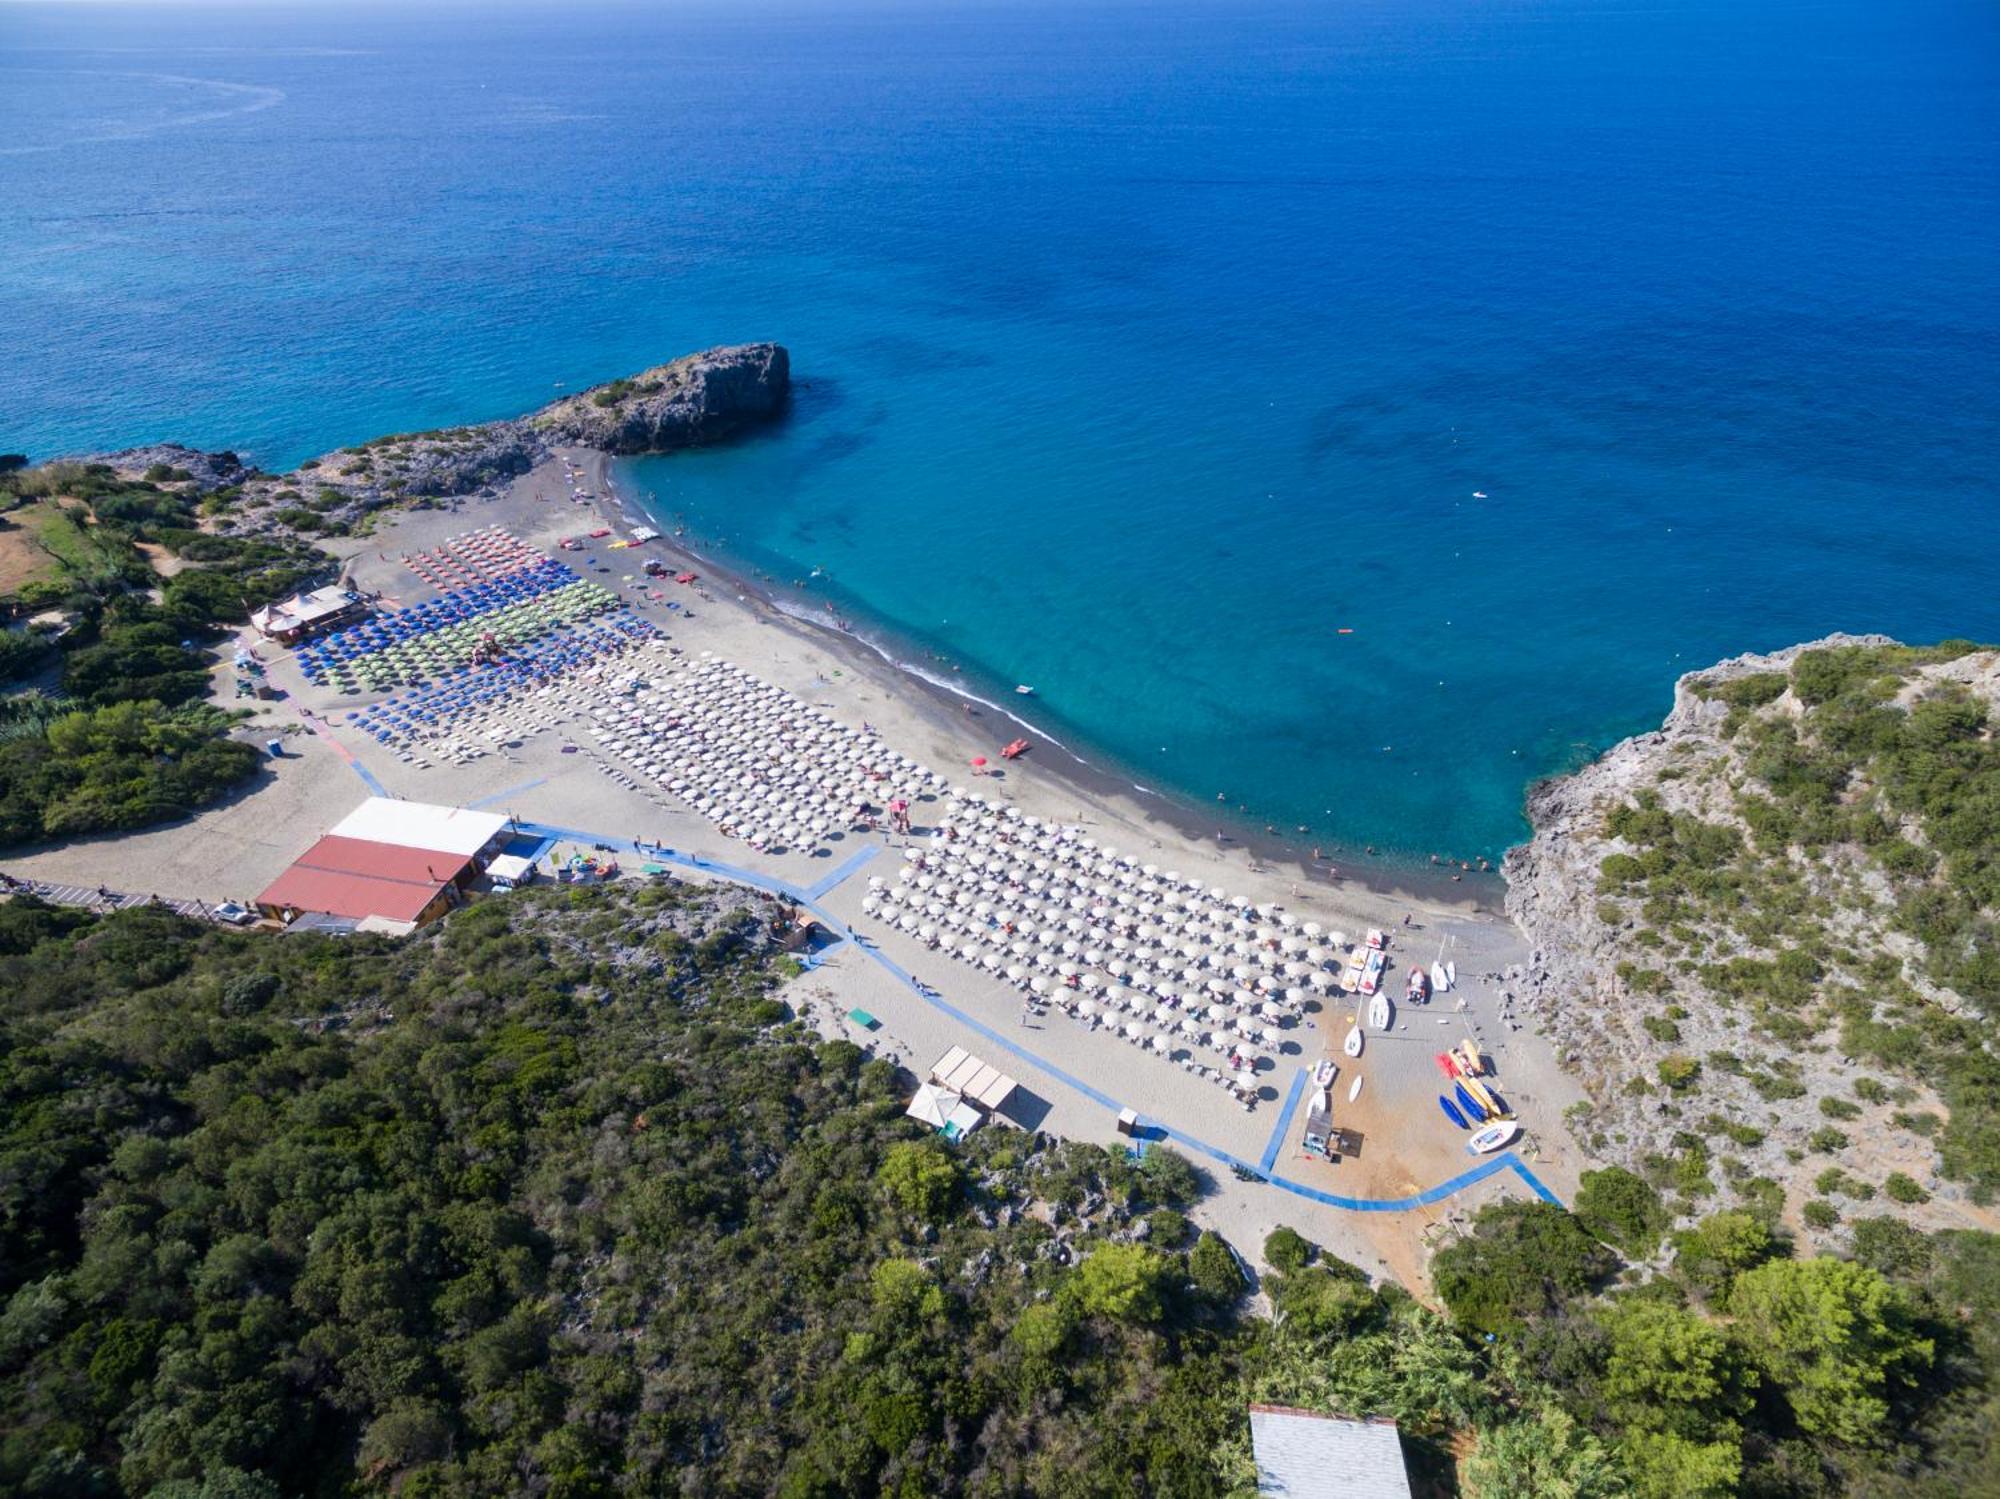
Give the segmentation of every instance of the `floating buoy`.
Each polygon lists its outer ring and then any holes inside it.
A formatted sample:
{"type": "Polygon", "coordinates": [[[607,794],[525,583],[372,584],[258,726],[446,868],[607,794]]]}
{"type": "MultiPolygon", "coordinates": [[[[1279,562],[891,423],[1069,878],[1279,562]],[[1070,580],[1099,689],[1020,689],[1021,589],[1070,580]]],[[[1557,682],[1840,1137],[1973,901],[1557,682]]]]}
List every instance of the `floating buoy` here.
{"type": "Polygon", "coordinates": [[[1348,635],[1354,633],[1353,629],[1348,627],[1342,627],[1337,629],[1337,633],[1343,635],[1348,635]]]}

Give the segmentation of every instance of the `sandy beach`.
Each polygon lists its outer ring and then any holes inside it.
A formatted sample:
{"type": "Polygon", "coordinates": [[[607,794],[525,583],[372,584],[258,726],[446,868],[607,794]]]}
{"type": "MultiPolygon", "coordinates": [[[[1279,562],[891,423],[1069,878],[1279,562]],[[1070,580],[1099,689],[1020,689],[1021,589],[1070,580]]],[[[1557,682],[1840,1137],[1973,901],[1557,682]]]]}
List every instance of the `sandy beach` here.
{"type": "Polygon", "coordinates": [[[310,685],[282,649],[258,646],[286,700],[261,705],[245,737],[283,735],[291,749],[252,791],[189,822],[123,838],[67,843],[8,859],[13,876],[213,900],[250,897],[374,786],[411,800],[486,807],[538,825],[662,845],[809,891],[827,920],[866,939],[842,944],[791,986],[788,998],[819,1025],[897,1059],[919,1077],[953,1044],[986,1056],[1021,1082],[1029,1125],[1106,1144],[1118,1138],[1112,1099],[1171,1130],[1216,1186],[1197,1214],[1254,1259],[1266,1232],[1283,1222],[1370,1270],[1419,1287],[1433,1231],[1497,1195],[1528,1190],[1507,1170],[1425,1207],[1369,1212],[1330,1206],[1306,1194],[1397,1200],[1428,1190],[1478,1164],[1437,1108],[1436,1052],[1469,1036],[1479,1042],[1524,1127],[1516,1148],[1547,1188],[1567,1201],[1583,1161],[1560,1116],[1581,1095],[1539,1037],[1502,1017],[1505,971],[1528,961],[1518,931],[1485,906],[1487,887],[1391,877],[1380,890],[1350,876],[1335,882],[1232,829],[1224,840],[1187,805],[1138,793],[1117,776],[1058,752],[997,708],[968,701],[899,669],[867,642],[815,622],[668,539],[612,551],[610,543],[653,521],[613,492],[611,464],[595,451],[572,451],[511,483],[497,498],[387,516],[374,535],[334,543],[350,582],[398,608],[432,595],[401,559],[473,528],[498,525],[614,591],[688,659],[719,658],[878,738],[1001,807],[1086,830],[1093,840],[1349,935],[1379,927],[1391,942],[1384,991],[1398,998],[1393,1029],[1369,1033],[1361,1058],[1339,1054],[1356,1008],[1343,994],[1312,1002],[1259,1074],[1253,1108],[1106,1031],[1086,1029],[1054,1010],[1027,1016],[1018,989],[863,915],[868,877],[893,876],[910,838],[887,832],[837,834],[815,853],[753,851],[659,787],[620,785],[599,748],[574,725],[500,744],[469,764],[416,764],[351,727],[346,713],[369,700],[310,685]],[[1300,1156],[1295,1079],[1326,1055],[1340,1063],[1334,1117],[1358,1147],[1335,1163],[1300,1156]],[[1456,964],[1460,985],[1424,1007],[1400,1004],[1407,967],[1443,954],[1456,964]],[[648,556],[700,575],[691,585],[642,576],[648,556]],[[1239,1180],[1223,1160],[1246,1161],[1293,1185],[1239,1180]],[[1023,735],[1035,743],[1020,759],[1001,761],[1001,745],[1023,735]],[[569,552],[556,544],[603,527],[612,533],[569,552]],[[857,1006],[881,1021],[869,1034],[845,1018],[857,1006]],[[971,760],[984,756],[991,774],[971,776],[971,760]]]}

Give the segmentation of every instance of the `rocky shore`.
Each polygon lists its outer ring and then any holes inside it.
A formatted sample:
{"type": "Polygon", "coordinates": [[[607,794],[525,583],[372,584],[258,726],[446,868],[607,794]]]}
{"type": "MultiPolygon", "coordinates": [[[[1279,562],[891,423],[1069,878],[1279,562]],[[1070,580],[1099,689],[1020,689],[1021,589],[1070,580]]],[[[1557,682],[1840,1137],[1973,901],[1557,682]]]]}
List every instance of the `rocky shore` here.
{"type": "MultiPolygon", "coordinates": [[[[1950,1113],[1926,1079],[1844,1051],[1843,1021],[1873,1005],[1877,1023],[1904,1023],[1923,1006],[1955,1017],[1978,1009],[1935,977],[1924,946],[1896,918],[1912,882],[1889,872],[1864,842],[1802,840],[1783,847],[1755,819],[1774,799],[1759,751],[1779,737],[1813,747],[1816,733],[1792,675],[1801,658],[1905,654],[1888,636],[1837,635],[1770,654],[1741,656],[1681,678],[1662,729],[1623,741],[1577,773],[1535,785],[1527,802],[1534,835],[1505,858],[1506,910],[1530,943],[1530,962],[1510,986],[1510,1002],[1554,1044],[1558,1057],[1590,1094],[1589,1116],[1572,1119],[1577,1135],[1599,1159],[1671,1178],[1705,1196],[1708,1161],[1723,1167],[1718,1185],[1762,1178],[1784,1185],[1793,1213],[1845,1167],[1857,1201],[1890,1172],[1904,1172],[1937,1198],[1930,1208],[1899,1208],[1918,1222],[1954,1223],[1961,1189],[1942,1178],[1932,1135],[1907,1121],[1950,1113]],[[1712,846],[1714,889],[1687,903],[1661,899],[1662,884],[1703,886],[1698,855],[1648,885],[1644,871],[1662,868],[1661,844],[1698,848],[1712,846]],[[1829,1149],[1835,1134],[1854,1144],[1829,1149]]],[[[2000,652],[1967,650],[1950,658],[1904,664],[1893,702],[1902,708],[1944,692],[2000,706],[2000,652]]],[[[1847,814],[1884,804],[1859,761],[1834,805],[1847,814]]],[[[1921,827],[1889,816],[1891,834],[1922,844],[1921,827]]]]}
{"type": "Polygon", "coordinates": [[[621,455],[667,452],[722,441],[778,418],[791,388],[787,349],[771,342],[712,348],[561,399],[523,418],[416,433],[393,434],[307,460],[290,473],[274,476],[247,466],[233,453],[204,453],[174,444],[157,444],[84,458],[136,476],[152,471],[212,499],[214,529],[226,534],[290,533],[308,539],[354,533],[375,511],[473,495],[488,496],[545,460],[558,443],[621,455]]]}

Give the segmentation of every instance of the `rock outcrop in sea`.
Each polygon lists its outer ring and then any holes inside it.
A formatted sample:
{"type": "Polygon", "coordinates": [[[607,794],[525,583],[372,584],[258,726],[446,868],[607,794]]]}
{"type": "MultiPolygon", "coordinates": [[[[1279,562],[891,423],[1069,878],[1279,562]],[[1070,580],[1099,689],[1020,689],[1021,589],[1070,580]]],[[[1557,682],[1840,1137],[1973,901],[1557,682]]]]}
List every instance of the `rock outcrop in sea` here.
{"type": "Polygon", "coordinates": [[[492,492],[495,486],[528,472],[562,444],[624,456],[675,451],[726,440],[776,419],[785,409],[790,385],[788,350],[779,344],[763,342],[708,349],[563,398],[523,418],[377,438],[308,460],[288,474],[273,475],[246,466],[232,453],[206,454],[174,444],[157,444],[82,458],[133,474],[164,470],[203,495],[218,495],[216,528],[228,534],[293,533],[306,537],[351,532],[374,510],[492,492]]]}
{"type": "Polygon", "coordinates": [[[553,403],[527,419],[527,426],[549,441],[585,446],[620,455],[665,451],[719,441],[776,416],[783,408],[789,388],[789,361],[786,349],[770,342],[705,351],[605,384],[553,403]]]}

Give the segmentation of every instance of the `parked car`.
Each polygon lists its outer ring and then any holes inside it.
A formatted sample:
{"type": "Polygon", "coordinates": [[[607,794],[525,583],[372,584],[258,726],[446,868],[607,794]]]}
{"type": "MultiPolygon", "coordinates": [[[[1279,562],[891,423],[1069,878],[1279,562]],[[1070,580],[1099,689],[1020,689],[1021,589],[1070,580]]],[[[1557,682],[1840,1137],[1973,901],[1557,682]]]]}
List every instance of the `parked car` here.
{"type": "Polygon", "coordinates": [[[226,901],[214,908],[216,918],[225,923],[238,926],[249,925],[257,919],[255,912],[234,901],[226,901]]]}

